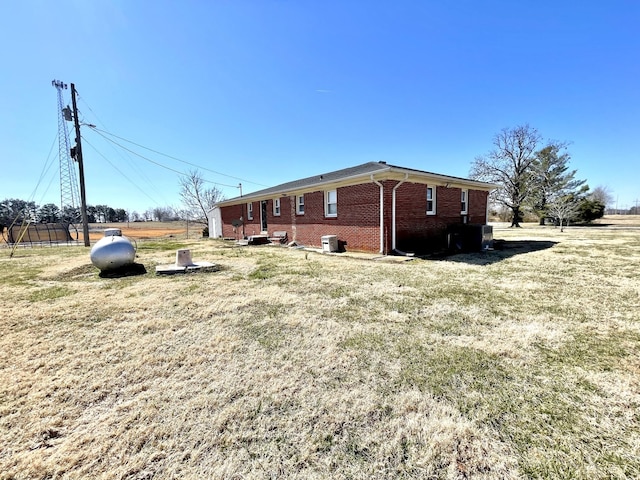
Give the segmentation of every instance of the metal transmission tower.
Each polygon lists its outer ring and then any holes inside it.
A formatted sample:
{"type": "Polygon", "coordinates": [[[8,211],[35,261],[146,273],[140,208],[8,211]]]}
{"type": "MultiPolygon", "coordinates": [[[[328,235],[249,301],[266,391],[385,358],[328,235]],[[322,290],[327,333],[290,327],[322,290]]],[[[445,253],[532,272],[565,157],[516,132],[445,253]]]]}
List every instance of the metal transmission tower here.
{"type": "Polygon", "coordinates": [[[63,90],[67,89],[67,84],[57,80],[53,80],[52,85],[57,89],[58,105],[58,128],[59,150],[60,188],[61,199],[60,208],[62,221],[67,224],[79,222],[81,215],[79,204],[78,183],[76,173],[76,168],[74,162],[76,154],[76,147],[70,148],[69,137],[66,121],[73,121],[71,109],[63,104],[63,90]]]}

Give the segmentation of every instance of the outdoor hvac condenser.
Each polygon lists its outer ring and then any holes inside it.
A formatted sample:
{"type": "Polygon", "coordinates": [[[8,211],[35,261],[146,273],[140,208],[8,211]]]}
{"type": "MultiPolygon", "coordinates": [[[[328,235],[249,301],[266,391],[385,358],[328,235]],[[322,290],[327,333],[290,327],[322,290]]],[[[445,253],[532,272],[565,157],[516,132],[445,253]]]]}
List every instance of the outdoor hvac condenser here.
{"type": "Polygon", "coordinates": [[[337,235],[326,235],[321,237],[322,249],[323,252],[338,252],[338,242],[337,235]]]}
{"type": "Polygon", "coordinates": [[[447,246],[450,251],[464,251],[468,252],[485,251],[493,247],[493,227],[489,225],[464,224],[454,225],[449,227],[447,235],[447,246]]]}

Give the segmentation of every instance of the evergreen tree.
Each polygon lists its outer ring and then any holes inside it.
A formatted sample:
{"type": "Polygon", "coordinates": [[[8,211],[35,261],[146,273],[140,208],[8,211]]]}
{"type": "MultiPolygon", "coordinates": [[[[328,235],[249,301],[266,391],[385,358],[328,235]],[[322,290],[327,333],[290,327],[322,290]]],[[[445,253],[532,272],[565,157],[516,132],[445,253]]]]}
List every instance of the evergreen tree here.
{"type": "Polygon", "coordinates": [[[599,200],[589,196],[589,197],[582,199],[578,206],[578,211],[576,216],[576,220],[582,222],[586,222],[588,223],[593,221],[604,216],[606,205],[599,200]]]}
{"type": "Polygon", "coordinates": [[[577,170],[569,170],[570,155],[566,150],[567,144],[562,142],[553,142],[535,153],[535,159],[532,164],[533,184],[532,193],[529,200],[532,208],[540,220],[540,224],[544,224],[544,218],[554,217],[557,222],[559,205],[562,205],[561,211],[567,213],[568,203],[578,203],[583,199],[589,188],[585,180],[579,180],[575,178],[577,170]],[[554,203],[555,208],[551,208],[554,203]]]}
{"type": "Polygon", "coordinates": [[[48,203],[40,207],[38,210],[37,220],[42,223],[52,223],[56,222],[60,220],[60,210],[58,206],[52,203],[48,203]]]}

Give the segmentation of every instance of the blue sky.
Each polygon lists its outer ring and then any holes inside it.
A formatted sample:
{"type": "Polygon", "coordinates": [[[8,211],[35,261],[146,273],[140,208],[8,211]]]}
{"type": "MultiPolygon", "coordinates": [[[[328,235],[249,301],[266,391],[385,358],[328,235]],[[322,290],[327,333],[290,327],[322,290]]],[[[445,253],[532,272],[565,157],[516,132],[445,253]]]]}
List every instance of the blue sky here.
{"type": "MultiPolygon", "coordinates": [[[[640,2],[634,0],[594,1],[491,1],[267,1],[29,0],[3,3],[0,25],[2,112],[0,119],[1,198],[31,198],[39,204],[60,202],[58,173],[50,168],[33,195],[57,132],[57,98],[52,79],[75,84],[80,96],[78,106],[83,120],[120,137],[202,167],[203,177],[218,184],[227,198],[238,195],[241,181],[244,193],[307,176],[378,160],[401,166],[466,177],[473,159],[491,149],[493,136],[503,128],[528,123],[547,139],[570,141],[571,165],[590,186],[608,186],[620,208],[630,208],[640,196],[640,32],[640,2]]],[[[124,151],[89,128],[82,127],[88,203],[141,211],[158,206],[180,206],[178,174],[124,151]]],[[[193,167],[112,137],[122,145],[172,169],[186,172],[193,167]]]]}

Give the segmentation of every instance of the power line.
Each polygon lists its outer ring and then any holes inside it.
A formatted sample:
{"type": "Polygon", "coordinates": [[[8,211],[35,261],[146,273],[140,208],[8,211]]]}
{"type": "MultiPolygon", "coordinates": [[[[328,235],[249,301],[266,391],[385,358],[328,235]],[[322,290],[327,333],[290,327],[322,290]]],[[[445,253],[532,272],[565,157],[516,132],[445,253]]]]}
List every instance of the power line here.
{"type": "Polygon", "coordinates": [[[222,173],[178,158],[155,150],[119,136],[109,132],[99,129],[94,125],[87,125],[92,129],[100,134],[105,134],[119,139],[155,153],[191,166],[204,170],[208,171],[215,174],[238,180],[242,182],[249,183],[260,186],[267,187],[267,185],[262,184],[234,176],[222,173]]]}
{"type": "MultiPolygon", "coordinates": [[[[142,155],[124,146],[102,134],[100,129],[94,128],[93,130],[101,136],[106,140],[131,153],[155,165],[178,174],[184,177],[188,177],[188,175],[183,172],[177,170],[160,163],[142,155]]],[[[231,185],[205,180],[209,183],[216,185],[233,188],[237,188],[237,185],[231,185]]],[[[154,150],[148,149],[152,151],[154,150]]]]}
{"type": "MultiPolygon", "coordinates": [[[[147,183],[149,187],[155,190],[159,190],[145,173],[143,168],[140,168],[139,163],[134,161],[128,151],[116,148],[114,144],[110,141],[109,145],[114,152],[128,164],[131,169],[135,171],[138,176],[147,183]]],[[[78,98],[85,104],[88,109],[102,126],[106,130],[108,129],[107,125],[103,122],[88,104],[82,96],[78,98]]]]}
{"type": "Polygon", "coordinates": [[[133,181],[108,159],[108,158],[98,151],[96,147],[83,137],[86,143],[93,148],[93,150],[112,166],[113,168],[143,194],[148,198],[154,203],[159,206],[161,204],[157,200],[151,197],[147,192],[142,189],[133,181]]]}
{"type": "MultiPolygon", "coordinates": [[[[45,177],[54,164],[57,156],[53,157],[51,156],[58,137],[58,134],[55,135],[48,154],[44,164],[39,178],[32,194],[30,198],[32,200],[45,177]]],[[[40,203],[42,203],[47,192],[53,180],[53,176],[48,184],[46,189],[41,198],[40,203]]]]}

